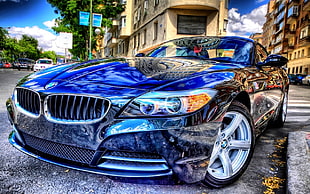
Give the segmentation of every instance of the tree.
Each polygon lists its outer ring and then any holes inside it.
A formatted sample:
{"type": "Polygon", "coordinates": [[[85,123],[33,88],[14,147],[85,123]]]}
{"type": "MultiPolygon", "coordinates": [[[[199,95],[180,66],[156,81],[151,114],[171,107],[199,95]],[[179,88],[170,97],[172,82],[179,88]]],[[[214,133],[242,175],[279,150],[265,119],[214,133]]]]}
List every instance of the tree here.
{"type": "Polygon", "coordinates": [[[40,58],[47,58],[52,59],[55,64],[56,62],[56,60],[57,56],[55,52],[53,51],[46,51],[40,54],[40,58]]]}
{"type": "Polygon", "coordinates": [[[0,51],[4,49],[5,43],[8,36],[8,31],[5,29],[1,27],[0,28],[0,51]]]}
{"type": "Polygon", "coordinates": [[[35,60],[39,58],[40,56],[40,51],[38,49],[38,40],[30,36],[24,35],[23,34],[21,40],[18,42],[21,48],[20,52],[21,52],[22,57],[25,57],[30,58],[35,60]]]}
{"type": "Polygon", "coordinates": [[[9,61],[12,62],[16,60],[18,58],[28,58],[33,59],[35,60],[39,58],[40,52],[38,48],[38,40],[30,36],[24,35],[22,35],[22,37],[19,41],[18,39],[9,37],[7,30],[4,29],[0,27],[0,44],[1,58],[5,58],[3,60],[9,61]]]}
{"type": "MultiPolygon", "coordinates": [[[[55,12],[60,13],[61,17],[60,17],[55,21],[59,24],[57,27],[53,27],[53,30],[57,32],[57,33],[62,32],[69,32],[73,34],[73,48],[69,51],[74,55],[80,58],[85,59],[87,55],[87,47],[89,38],[89,34],[88,27],[79,25],[79,12],[82,11],[90,12],[90,0],[78,0],[80,1],[72,0],[65,1],[53,0],[47,0],[51,5],[56,8],[55,12]]],[[[102,14],[103,18],[102,22],[103,26],[110,26],[112,22],[109,18],[114,18],[120,13],[124,10],[124,5],[120,4],[120,0],[92,0],[93,7],[92,12],[94,13],[98,13],[102,14]]],[[[95,45],[95,40],[92,40],[92,45],[95,45]]]]}

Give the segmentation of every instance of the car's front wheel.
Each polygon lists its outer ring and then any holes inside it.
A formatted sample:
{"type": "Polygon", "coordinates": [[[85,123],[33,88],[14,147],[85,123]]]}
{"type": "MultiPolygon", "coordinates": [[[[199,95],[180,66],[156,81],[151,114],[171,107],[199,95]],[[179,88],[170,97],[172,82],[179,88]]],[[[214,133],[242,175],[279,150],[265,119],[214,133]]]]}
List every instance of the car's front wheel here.
{"type": "Polygon", "coordinates": [[[239,102],[233,102],[226,113],[224,117],[222,125],[222,129],[220,130],[211,155],[210,161],[205,178],[203,181],[203,183],[209,186],[217,188],[223,187],[232,183],[240,177],[247,167],[251,159],[253,153],[254,147],[254,125],[248,109],[246,106],[239,102]]]}

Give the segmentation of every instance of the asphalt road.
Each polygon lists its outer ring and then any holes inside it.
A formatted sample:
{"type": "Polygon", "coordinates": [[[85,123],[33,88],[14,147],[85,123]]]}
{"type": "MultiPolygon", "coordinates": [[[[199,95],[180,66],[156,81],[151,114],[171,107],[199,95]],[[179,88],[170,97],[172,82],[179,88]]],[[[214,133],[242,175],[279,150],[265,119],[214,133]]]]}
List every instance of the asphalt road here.
{"type": "Polygon", "coordinates": [[[289,95],[289,109],[287,122],[283,128],[279,129],[270,129],[260,136],[256,143],[254,155],[250,165],[242,177],[235,183],[227,187],[220,189],[212,189],[206,188],[198,184],[187,185],[175,184],[162,184],[158,181],[146,181],[142,184],[135,181],[126,180],[113,180],[105,176],[87,173],[68,169],[43,162],[26,155],[18,151],[9,144],[7,138],[11,130],[11,127],[8,121],[5,106],[5,102],[12,92],[17,80],[28,74],[26,70],[20,71],[8,69],[0,69],[0,176],[0,193],[51,193],[55,194],[60,193],[128,193],[167,193],[171,194],[178,193],[194,194],[203,193],[213,194],[220,193],[245,193],[249,194],[268,193],[272,192],[279,193],[286,193],[286,154],[287,136],[288,132],[300,130],[304,125],[309,124],[310,114],[310,87],[306,86],[296,86],[292,85],[289,95]]]}

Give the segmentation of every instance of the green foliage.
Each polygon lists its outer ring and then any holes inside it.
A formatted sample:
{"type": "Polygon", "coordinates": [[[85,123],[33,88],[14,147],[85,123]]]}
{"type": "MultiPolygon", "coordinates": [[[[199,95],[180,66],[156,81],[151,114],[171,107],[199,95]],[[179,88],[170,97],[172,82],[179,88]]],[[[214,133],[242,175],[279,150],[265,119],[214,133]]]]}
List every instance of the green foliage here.
{"type": "Polygon", "coordinates": [[[22,37],[19,41],[17,39],[9,37],[8,33],[5,29],[1,28],[0,29],[0,42],[1,60],[3,60],[11,62],[15,61],[18,58],[28,58],[33,59],[35,60],[39,58],[40,51],[38,49],[38,41],[34,38],[30,36],[24,35],[22,37]]]}
{"type": "MultiPolygon", "coordinates": [[[[58,33],[61,32],[71,32],[73,35],[73,49],[69,50],[72,54],[80,58],[85,59],[87,55],[88,51],[87,51],[89,36],[89,30],[88,26],[83,26],[79,25],[79,12],[82,11],[90,12],[90,0],[70,0],[66,1],[52,0],[47,0],[55,9],[55,13],[60,13],[61,17],[57,19],[58,26],[52,29],[58,33]]],[[[120,13],[124,10],[124,5],[120,4],[118,0],[92,0],[92,12],[102,14],[103,18],[102,22],[103,26],[111,26],[111,20],[108,18],[114,18],[120,13]]],[[[96,41],[92,38],[92,47],[93,49],[96,41]]]]}
{"type": "Polygon", "coordinates": [[[4,48],[5,42],[7,38],[8,34],[7,30],[5,30],[5,29],[0,27],[0,50],[3,50],[4,48]]]}
{"type": "Polygon", "coordinates": [[[57,54],[53,51],[45,51],[45,52],[40,54],[40,58],[47,58],[52,59],[55,64],[56,62],[57,54]]]}

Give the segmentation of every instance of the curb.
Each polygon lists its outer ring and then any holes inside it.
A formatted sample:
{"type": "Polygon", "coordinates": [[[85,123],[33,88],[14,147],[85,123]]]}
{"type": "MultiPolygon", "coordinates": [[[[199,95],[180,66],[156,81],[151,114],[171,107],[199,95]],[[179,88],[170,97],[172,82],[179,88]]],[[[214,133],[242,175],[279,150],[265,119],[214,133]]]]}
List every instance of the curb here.
{"type": "Polygon", "coordinates": [[[288,135],[287,161],[287,194],[308,194],[310,190],[310,126],[306,126],[308,127],[302,131],[290,132],[288,135]]]}

